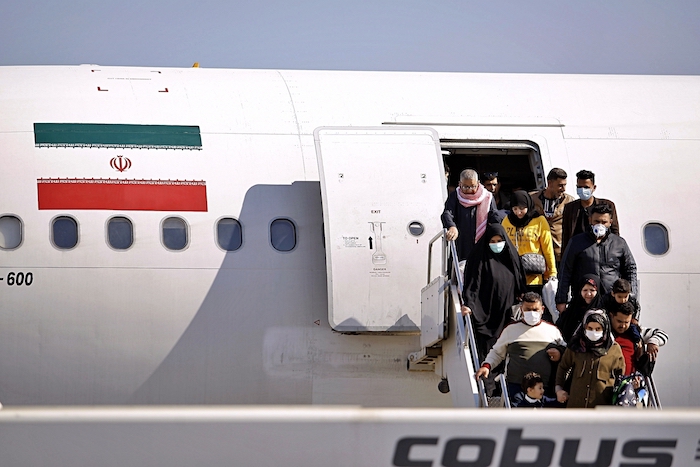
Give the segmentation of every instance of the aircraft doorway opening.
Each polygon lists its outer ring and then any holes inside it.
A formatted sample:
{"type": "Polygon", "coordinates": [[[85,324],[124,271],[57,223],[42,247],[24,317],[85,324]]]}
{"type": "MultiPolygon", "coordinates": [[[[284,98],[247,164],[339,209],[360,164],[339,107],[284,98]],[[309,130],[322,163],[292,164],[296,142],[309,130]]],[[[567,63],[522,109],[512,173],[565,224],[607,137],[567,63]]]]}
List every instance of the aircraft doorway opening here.
{"type": "Polygon", "coordinates": [[[531,191],[544,188],[546,183],[539,148],[535,143],[522,141],[440,140],[446,171],[449,167],[448,191],[453,191],[458,186],[460,173],[467,168],[472,168],[480,174],[480,182],[484,182],[484,173],[498,173],[499,192],[508,197],[515,190],[531,191]]]}

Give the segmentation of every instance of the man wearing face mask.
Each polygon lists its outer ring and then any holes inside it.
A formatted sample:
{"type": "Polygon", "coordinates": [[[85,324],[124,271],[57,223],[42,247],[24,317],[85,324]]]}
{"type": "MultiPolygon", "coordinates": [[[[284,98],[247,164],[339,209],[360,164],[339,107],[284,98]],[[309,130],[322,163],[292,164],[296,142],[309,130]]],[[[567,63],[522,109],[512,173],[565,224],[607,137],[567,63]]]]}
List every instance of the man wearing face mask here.
{"type": "MultiPolygon", "coordinates": [[[[637,296],[637,269],[635,260],[625,240],[619,236],[611,232],[611,210],[607,204],[599,204],[592,207],[589,222],[590,226],[588,232],[579,234],[573,237],[564,253],[559,271],[559,284],[556,296],[557,309],[561,312],[565,311],[569,289],[572,284],[582,283],[584,275],[589,274],[597,275],[601,282],[601,295],[610,293],[616,280],[621,278],[627,280],[631,285],[633,295],[637,296]]],[[[572,296],[579,294],[581,290],[571,290],[572,296]]]]}
{"type": "MultiPolygon", "coordinates": [[[[523,378],[527,373],[534,372],[539,373],[547,383],[553,373],[553,363],[559,361],[565,349],[566,344],[558,328],[542,319],[544,308],[540,295],[534,292],[527,292],[523,297],[523,301],[521,306],[522,318],[518,321],[512,323],[505,327],[494,345],[475,374],[477,380],[482,377],[488,378],[491,370],[500,364],[503,360],[507,360],[506,369],[508,392],[511,401],[522,392],[521,385],[523,378]]],[[[551,385],[546,392],[552,396],[551,385]]]]}
{"type": "Polygon", "coordinates": [[[611,216],[611,225],[609,226],[612,233],[619,235],[619,227],[615,205],[612,201],[592,196],[596,189],[595,180],[595,174],[587,170],[582,170],[577,173],[577,193],[580,199],[571,202],[565,205],[562,216],[562,241],[561,252],[563,253],[570,240],[576,235],[588,231],[590,225],[589,222],[590,212],[593,206],[604,204],[610,208],[611,216]]]}

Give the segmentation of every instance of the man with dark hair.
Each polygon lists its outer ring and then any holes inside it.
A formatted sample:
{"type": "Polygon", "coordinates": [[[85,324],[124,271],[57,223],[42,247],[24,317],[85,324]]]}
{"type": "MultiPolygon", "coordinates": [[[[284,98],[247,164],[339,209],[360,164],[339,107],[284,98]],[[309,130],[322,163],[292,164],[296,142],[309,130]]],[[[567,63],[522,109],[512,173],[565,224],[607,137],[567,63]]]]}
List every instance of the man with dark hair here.
{"type": "Polygon", "coordinates": [[[603,204],[607,205],[611,211],[611,222],[610,229],[612,233],[619,235],[619,227],[615,205],[612,201],[594,197],[593,194],[596,190],[595,179],[595,174],[587,170],[582,170],[577,173],[577,193],[580,199],[572,202],[566,205],[563,212],[562,229],[562,244],[561,251],[564,252],[570,240],[576,235],[587,231],[590,225],[589,220],[591,207],[596,205],[603,204]]]}
{"type": "Polygon", "coordinates": [[[466,169],[461,172],[459,185],[457,189],[448,195],[441,218],[444,228],[448,229],[446,236],[448,240],[455,240],[459,258],[463,260],[467,258],[474,245],[485,232],[487,224],[500,222],[495,214],[496,207],[492,194],[479,183],[477,172],[472,169],[466,169]]]}
{"type": "Polygon", "coordinates": [[[566,345],[558,328],[542,319],[544,308],[540,295],[534,292],[526,292],[523,297],[523,301],[521,307],[522,319],[507,325],[475,374],[477,380],[482,377],[488,378],[491,370],[507,359],[506,368],[508,391],[511,398],[521,392],[521,383],[525,374],[534,371],[542,375],[543,381],[549,381],[552,370],[552,363],[559,361],[566,345]]]}
{"type": "Polygon", "coordinates": [[[565,193],[567,182],[567,174],[563,169],[557,168],[553,168],[547,176],[547,185],[545,189],[531,192],[530,194],[533,201],[535,210],[545,217],[549,225],[552,236],[554,253],[557,264],[560,262],[562,251],[562,222],[565,205],[574,201],[573,197],[565,193]]]}
{"type": "Polygon", "coordinates": [[[668,339],[668,335],[663,331],[657,328],[642,328],[633,322],[634,306],[629,302],[625,302],[618,307],[614,312],[608,310],[611,326],[611,330],[616,341],[621,347],[626,365],[626,374],[631,374],[638,370],[638,363],[645,363],[650,370],[654,365],[650,365],[644,361],[653,362],[657,359],[659,347],[664,345],[668,339]]]}
{"type": "Polygon", "coordinates": [[[485,189],[491,192],[495,200],[496,206],[499,211],[508,210],[511,208],[509,196],[504,192],[501,191],[501,184],[499,180],[499,173],[491,171],[492,172],[484,172],[481,179],[485,189]]]}
{"type": "MultiPolygon", "coordinates": [[[[622,278],[630,282],[633,295],[637,295],[637,269],[635,260],[625,240],[619,236],[610,232],[611,220],[611,211],[608,205],[603,203],[592,206],[589,221],[590,226],[587,232],[576,235],[572,238],[563,255],[559,271],[559,283],[556,298],[557,309],[561,312],[565,311],[570,285],[583,283],[583,275],[590,274],[597,275],[600,279],[602,289],[599,293],[606,294],[611,292],[613,284],[617,279],[622,278]]],[[[571,290],[572,296],[579,294],[581,290],[571,290]]]]}

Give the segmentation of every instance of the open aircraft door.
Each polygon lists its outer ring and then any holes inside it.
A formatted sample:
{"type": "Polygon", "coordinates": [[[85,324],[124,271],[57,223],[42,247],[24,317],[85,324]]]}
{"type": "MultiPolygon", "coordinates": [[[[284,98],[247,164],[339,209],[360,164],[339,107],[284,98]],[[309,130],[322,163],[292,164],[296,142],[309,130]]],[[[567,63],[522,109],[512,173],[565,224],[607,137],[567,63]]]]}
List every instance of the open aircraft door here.
{"type": "Polygon", "coordinates": [[[330,325],[334,330],[342,332],[370,332],[419,333],[421,325],[421,289],[426,283],[429,240],[442,228],[440,218],[446,193],[446,182],[438,135],[433,129],[424,127],[388,128],[384,127],[352,128],[323,127],[315,130],[314,134],[319,167],[324,220],[330,325]]]}

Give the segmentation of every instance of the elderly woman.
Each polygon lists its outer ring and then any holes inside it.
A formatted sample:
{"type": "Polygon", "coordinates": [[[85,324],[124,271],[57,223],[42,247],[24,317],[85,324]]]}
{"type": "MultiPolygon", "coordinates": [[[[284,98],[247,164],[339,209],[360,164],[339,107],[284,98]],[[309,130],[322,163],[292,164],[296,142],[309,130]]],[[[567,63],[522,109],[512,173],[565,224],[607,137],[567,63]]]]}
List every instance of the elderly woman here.
{"type": "Polygon", "coordinates": [[[584,317],[582,326],[577,329],[560,361],[556,377],[556,390],[557,400],[561,403],[567,402],[567,408],[591,408],[597,405],[611,405],[616,375],[625,375],[625,362],[620,346],[614,341],[606,312],[602,310],[589,310],[584,317]],[[566,391],[564,387],[569,373],[571,378],[570,390],[566,391]]]}

